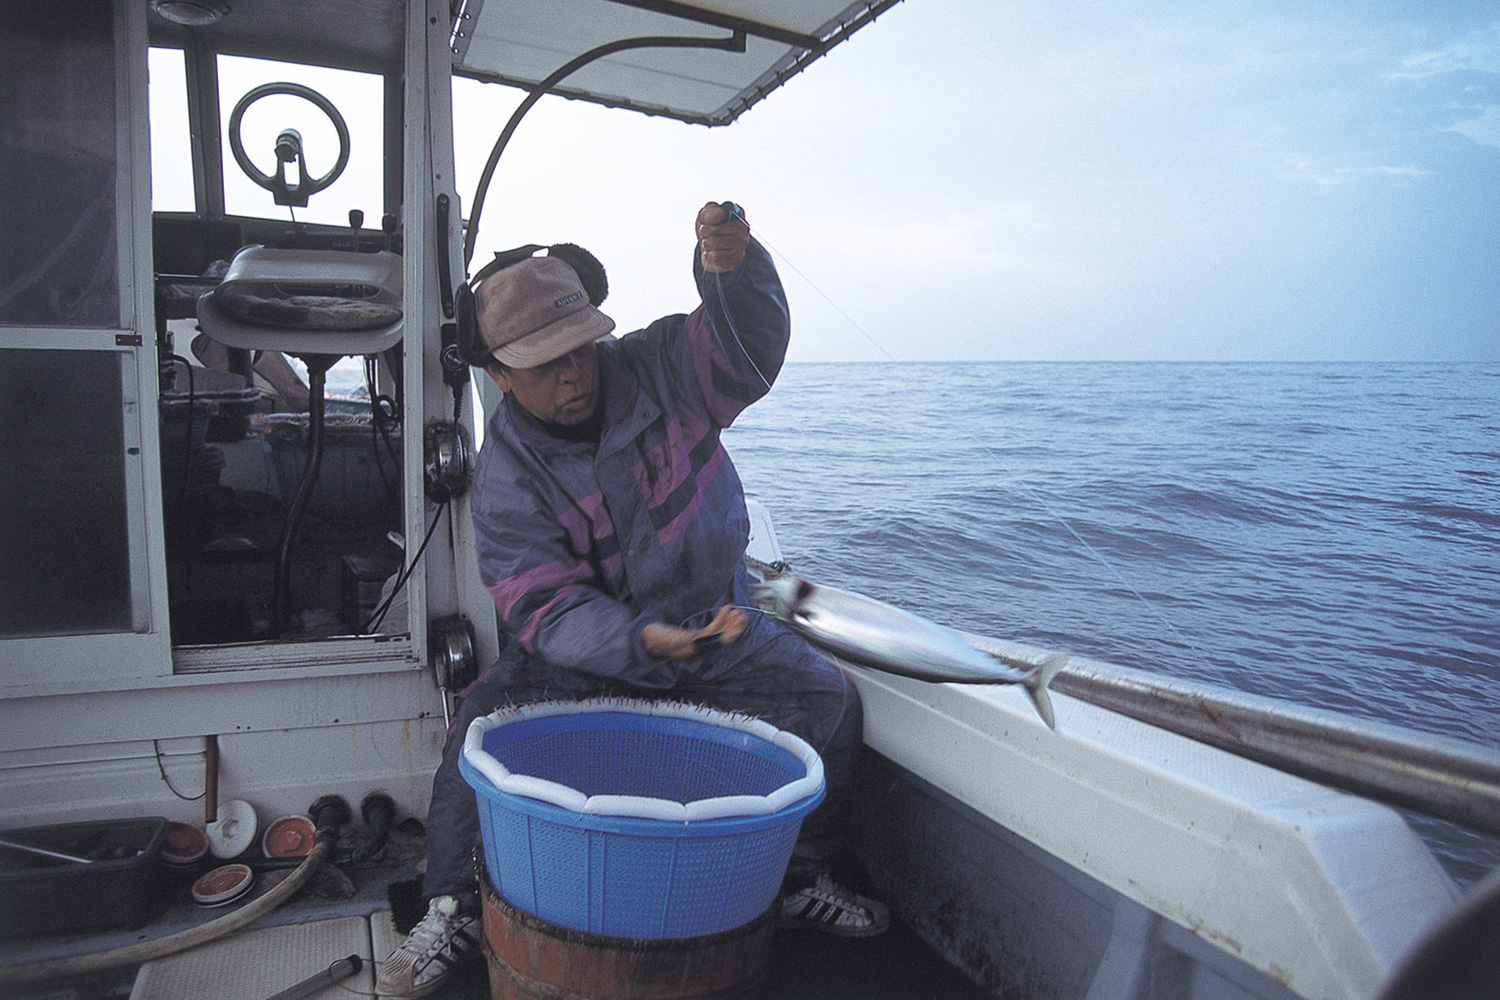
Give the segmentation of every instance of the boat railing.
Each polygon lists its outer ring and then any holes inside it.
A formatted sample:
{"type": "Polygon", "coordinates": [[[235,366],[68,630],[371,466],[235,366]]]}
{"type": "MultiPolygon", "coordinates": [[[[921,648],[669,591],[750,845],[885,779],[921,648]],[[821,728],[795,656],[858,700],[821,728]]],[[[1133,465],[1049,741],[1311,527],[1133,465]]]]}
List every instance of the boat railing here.
{"type": "MultiPolygon", "coordinates": [[[[1168,677],[1072,655],[1050,683],[1053,690],[1313,781],[1492,835],[1500,834],[1500,752],[1478,744],[1304,706],[1279,699],[1168,677]]],[[[1025,669],[1055,655],[1056,651],[962,632],[971,644],[1006,663],[1025,669]]]]}

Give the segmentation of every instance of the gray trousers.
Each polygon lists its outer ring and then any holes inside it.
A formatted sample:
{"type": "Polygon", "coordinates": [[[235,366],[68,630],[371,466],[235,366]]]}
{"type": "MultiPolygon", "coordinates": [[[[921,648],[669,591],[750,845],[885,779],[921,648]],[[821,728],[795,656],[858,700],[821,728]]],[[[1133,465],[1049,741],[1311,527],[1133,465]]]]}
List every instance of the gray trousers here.
{"type": "Polygon", "coordinates": [[[805,820],[785,879],[788,885],[810,884],[820,872],[826,871],[844,843],[854,769],[862,737],[862,709],[858,693],[841,670],[824,660],[800,638],[772,619],[756,616],[739,640],[719,652],[687,665],[677,684],[669,688],[641,689],[586,672],[563,670],[530,656],[512,642],[493,665],[467,689],[448,735],[444,756],[434,779],[427,824],[427,867],[423,884],[425,896],[456,895],[467,912],[479,912],[475,858],[481,836],[475,794],[459,772],[458,759],[470,721],[501,707],[550,700],[575,700],[604,695],[687,702],[758,717],[807,741],[824,759],[827,798],[805,820]]]}

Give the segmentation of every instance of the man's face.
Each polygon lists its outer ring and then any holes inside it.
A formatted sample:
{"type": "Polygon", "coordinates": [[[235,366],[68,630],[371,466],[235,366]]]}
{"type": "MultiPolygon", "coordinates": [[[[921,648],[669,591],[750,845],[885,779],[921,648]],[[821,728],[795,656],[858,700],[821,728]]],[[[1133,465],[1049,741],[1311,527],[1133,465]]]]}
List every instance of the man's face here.
{"type": "Polygon", "coordinates": [[[599,369],[596,345],[590,343],[541,366],[527,369],[512,368],[501,371],[491,368],[485,369],[501,391],[510,392],[524,408],[540,421],[566,426],[573,426],[585,422],[593,415],[598,404],[599,369]]]}

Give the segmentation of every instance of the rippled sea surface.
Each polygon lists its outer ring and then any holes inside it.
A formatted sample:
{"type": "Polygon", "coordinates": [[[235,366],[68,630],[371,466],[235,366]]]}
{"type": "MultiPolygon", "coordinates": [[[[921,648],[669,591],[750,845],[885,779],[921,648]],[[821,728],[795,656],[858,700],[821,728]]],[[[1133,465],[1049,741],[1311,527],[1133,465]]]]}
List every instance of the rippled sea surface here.
{"type": "MultiPolygon", "coordinates": [[[[748,491],[770,507],[784,555],[804,576],[873,595],[957,628],[1081,653],[1106,661],[1492,745],[1500,740],[1500,365],[1345,364],[905,363],[787,366],[773,391],[724,435],[748,491]]],[[[1469,883],[1500,862],[1500,841],[1410,816],[1456,878],[1469,883]]]]}

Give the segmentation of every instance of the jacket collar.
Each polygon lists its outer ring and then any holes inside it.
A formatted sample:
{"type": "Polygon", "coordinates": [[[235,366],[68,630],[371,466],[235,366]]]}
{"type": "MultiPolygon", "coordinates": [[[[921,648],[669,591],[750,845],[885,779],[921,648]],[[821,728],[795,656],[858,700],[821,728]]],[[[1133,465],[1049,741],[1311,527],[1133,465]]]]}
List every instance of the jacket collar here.
{"type": "Polygon", "coordinates": [[[649,394],[642,391],[639,378],[626,363],[620,350],[611,343],[600,348],[600,373],[605,418],[598,455],[603,458],[626,447],[642,433],[644,429],[661,416],[662,409],[649,394]]]}

